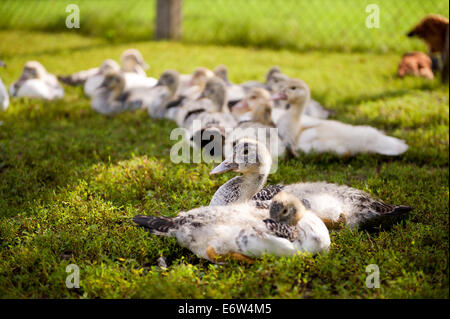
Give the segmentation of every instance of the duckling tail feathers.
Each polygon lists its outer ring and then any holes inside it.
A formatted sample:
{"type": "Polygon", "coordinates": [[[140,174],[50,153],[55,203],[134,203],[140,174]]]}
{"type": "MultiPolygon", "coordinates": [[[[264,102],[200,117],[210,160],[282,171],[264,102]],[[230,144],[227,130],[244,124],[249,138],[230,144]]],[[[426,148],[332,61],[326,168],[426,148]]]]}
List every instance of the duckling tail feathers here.
{"type": "Polygon", "coordinates": [[[377,138],[372,145],[374,151],[380,154],[391,156],[399,155],[407,151],[408,145],[404,141],[397,138],[392,137],[379,134],[378,138],[377,138]]]}
{"type": "Polygon", "coordinates": [[[398,223],[407,218],[409,214],[413,209],[413,208],[409,206],[400,205],[398,206],[392,206],[391,210],[384,212],[380,212],[378,216],[370,219],[361,224],[360,228],[368,230],[375,229],[379,228],[381,225],[381,228],[386,230],[390,228],[394,225],[398,223]]]}
{"type": "Polygon", "coordinates": [[[77,86],[82,85],[85,83],[86,79],[81,78],[73,75],[58,75],[57,77],[59,81],[65,84],[73,86],[77,86]]]}
{"type": "Polygon", "coordinates": [[[164,217],[158,217],[150,216],[138,215],[133,218],[134,222],[148,230],[152,234],[171,237],[172,233],[171,231],[177,227],[175,223],[172,219],[164,217]]]}

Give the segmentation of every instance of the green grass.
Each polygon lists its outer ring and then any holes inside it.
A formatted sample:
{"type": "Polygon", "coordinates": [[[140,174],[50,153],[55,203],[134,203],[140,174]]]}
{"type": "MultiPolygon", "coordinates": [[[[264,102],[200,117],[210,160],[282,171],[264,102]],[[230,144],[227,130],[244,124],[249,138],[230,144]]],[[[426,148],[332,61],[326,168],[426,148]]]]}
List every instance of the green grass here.
{"type": "Polygon", "coordinates": [[[118,59],[122,51],[130,46],[138,48],[151,66],[149,73],[156,76],[169,67],[186,73],[201,65],[211,68],[220,63],[228,64],[232,81],[263,80],[265,71],[276,63],[289,75],[302,78],[310,85],[314,97],[337,112],[334,118],[351,123],[372,125],[407,141],[411,148],[397,159],[369,154],[343,160],[330,154],[304,155],[299,158],[280,161],[278,171],[269,177],[269,183],[325,180],[362,189],[391,203],[412,205],[414,209],[408,221],[388,231],[370,233],[354,230],[333,231],[330,253],[324,255],[281,258],[266,256],[252,266],[236,264],[214,265],[198,258],[178,245],[176,240],[152,236],[134,226],[130,218],[137,214],[157,214],[173,216],[178,212],[207,204],[216,189],[233,175],[211,177],[207,174],[214,165],[200,164],[174,164],[169,160],[170,132],[176,125],[168,121],[150,119],[144,111],[123,114],[109,118],[93,112],[81,89],[67,87],[64,100],[52,103],[25,99],[13,99],[10,108],[0,115],[0,214],[0,298],[363,298],[449,298],[449,292],[449,185],[449,96],[448,87],[433,81],[414,78],[398,79],[395,75],[399,54],[391,54],[295,52],[192,45],[166,42],[140,43],[108,45],[105,40],[68,34],[8,31],[0,32],[0,51],[9,68],[0,70],[1,79],[9,85],[18,77],[25,61],[35,59],[41,61],[51,73],[67,73],[95,66],[108,57],[118,59]],[[66,289],[66,265],[72,263],[80,267],[81,289],[66,289]],[[365,267],[376,263],[380,269],[381,289],[367,289],[365,267]],[[157,260],[162,254],[168,261],[168,269],[157,268],[157,260]]]}
{"type": "MultiPolygon", "coordinates": [[[[449,3],[444,0],[401,0],[393,2],[389,0],[380,0],[376,2],[380,10],[380,29],[368,29],[364,24],[369,13],[365,12],[366,6],[374,2],[369,0],[192,0],[185,0],[183,8],[183,33],[182,40],[187,43],[200,43],[275,48],[287,48],[304,51],[312,49],[346,51],[371,51],[384,52],[388,51],[403,52],[410,50],[425,50],[423,43],[416,39],[409,39],[404,35],[427,13],[436,13],[449,17],[449,3]]],[[[0,29],[13,29],[49,31],[53,32],[68,31],[65,25],[67,14],[65,10],[68,4],[77,4],[80,9],[80,29],[73,29],[69,32],[102,37],[110,41],[117,42],[147,40],[153,37],[156,4],[154,0],[58,0],[54,1],[44,0],[37,1],[25,0],[3,0],[0,5],[0,29]]]]}

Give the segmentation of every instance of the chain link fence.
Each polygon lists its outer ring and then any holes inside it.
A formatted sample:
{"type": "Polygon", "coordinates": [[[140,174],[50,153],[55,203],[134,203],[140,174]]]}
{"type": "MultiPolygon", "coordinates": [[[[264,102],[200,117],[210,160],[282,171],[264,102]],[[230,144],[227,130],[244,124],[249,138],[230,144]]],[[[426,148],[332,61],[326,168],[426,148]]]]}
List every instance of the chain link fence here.
{"type": "MultiPolygon", "coordinates": [[[[425,46],[420,40],[406,38],[406,32],[424,16],[429,13],[436,13],[449,17],[449,3],[445,0],[398,0],[256,0],[184,0],[182,4],[182,32],[181,41],[192,43],[200,43],[271,48],[282,48],[302,51],[309,50],[356,52],[404,52],[412,50],[425,50],[425,46]]],[[[0,4],[0,29],[9,29],[47,31],[57,32],[61,31],[76,32],[86,35],[103,37],[116,42],[149,40],[154,38],[156,11],[156,0],[2,0],[0,4]],[[65,7],[70,4],[77,4],[80,10],[80,29],[67,29],[65,23],[68,14],[65,7]]]]}

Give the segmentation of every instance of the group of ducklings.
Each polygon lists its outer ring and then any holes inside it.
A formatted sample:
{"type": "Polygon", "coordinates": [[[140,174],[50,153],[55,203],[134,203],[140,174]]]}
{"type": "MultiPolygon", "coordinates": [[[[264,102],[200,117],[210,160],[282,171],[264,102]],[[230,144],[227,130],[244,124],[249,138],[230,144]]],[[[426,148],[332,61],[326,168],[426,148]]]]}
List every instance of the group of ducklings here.
{"type": "Polygon", "coordinates": [[[376,153],[393,156],[403,153],[409,148],[404,141],[387,135],[372,127],[351,125],[326,118],[333,113],[312,99],[310,89],[303,80],[288,77],[279,67],[272,67],[267,72],[265,82],[252,81],[236,84],[229,81],[227,68],[221,64],[213,71],[199,66],[192,74],[180,74],[174,70],[166,70],[158,79],[147,77],[145,70],[148,66],[137,49],[128,49],[121,55],[121,65],[108,58],[97,68],[57,77],[47,72],[38,61],[27,62],[19,79],[10,86],[10,95],[51,100],[63,97],[64,91],[58,80],[69,85],[82,85],[86,96],[91,97],[91,108],[100,114],[111,115],[144,108],[152,118],[165,118],[174,121],[185,130],[185,140],[193,146],[202,149],[211,143],[223,151],[222,161],[210,174],[218,174],[230,171],[243,173],[221,186],[212,197],[210,205],[179,213],[175,218],[148,216],[135,216],[134,221],[156,235],[174,236],[183,245],[199,256],[214,262],[224,262],[228,257],[249,262],[265,253],[283,256],[303,251],[314,253],[328,250],[330,243],[329,230],[344,227],[377,227],[403,218],[411,211],[411,207],[386,204],[359,190],[345,186],[320,182],[265,186],[274,158],[288,154],[296,156],[303,152],[331,152],[341,156],[350,156],[359,153],[376,153]],[[273,130],[277,132],[274,139],[260,141],[258,133],[273,130]]]}

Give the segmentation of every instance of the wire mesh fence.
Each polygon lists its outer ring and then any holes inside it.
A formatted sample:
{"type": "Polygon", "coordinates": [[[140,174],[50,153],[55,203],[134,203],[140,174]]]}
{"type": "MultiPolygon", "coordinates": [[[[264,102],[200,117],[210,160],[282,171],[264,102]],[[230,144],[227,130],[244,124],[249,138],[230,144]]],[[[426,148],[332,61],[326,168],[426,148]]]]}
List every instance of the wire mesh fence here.
{"type": "MultiPolygon", "coordinates": [[[[449,3],[445,0],[401,0],[397,1],[385,0],[216,0],[183,0],[182,5],[182,31],[181,42],[198,43],[293,49],[298,50],[367,51],[374,52],[404,52],[410,50],[425,50],[423,43],[418,40],[408,39],[405,35],[412,26],[428,13],[436,13],[449,17],[449,3]]],[[[149,40],[154,38],[156,13],[156,0],[138,0],[2,0],[0,4],[0,29],[15,29],[45,31],[69,31],[87,35],[103,37],[113,41],[149,40]],[[80,28],[68,30],[65,23],[68,14],[65,7],[70,4],[77,4],[80,10],[80,28]]]]}

